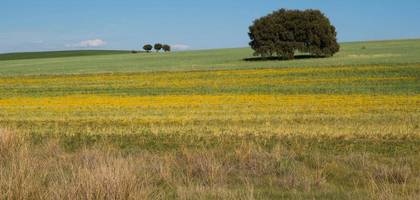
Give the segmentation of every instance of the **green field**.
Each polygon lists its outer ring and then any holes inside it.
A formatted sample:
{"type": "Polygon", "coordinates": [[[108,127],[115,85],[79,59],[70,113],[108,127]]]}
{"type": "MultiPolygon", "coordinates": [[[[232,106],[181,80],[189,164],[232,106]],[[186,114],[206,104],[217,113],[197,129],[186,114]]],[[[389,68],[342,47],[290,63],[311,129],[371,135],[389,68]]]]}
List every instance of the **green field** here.
{"type": "Polygon", "coordinates": [[[78,51],[62,51],[40,52],[30,52],[14,53],[10,53],[0,54],[0,61],[11,60],[36,59],[55,58],[71,57],[90,56],[106,55],[123,54],[127,54],[130,52],[128,51],[104,50],[80,50],[78,51]]]}
{"type": "Polygon", "coordinates": [[[0,61],[0,199],[274,199],[420,199],[420,40],[387,41],[343,43],[340,53],[330,58],[313,58],[292,60],[244,61],[252,56],[252,50],[245,48],[165,53],[94,55],[87,56],[9,60],[0,61]]]}
{"type": "Polygon", "coordinates": [[[202,70],[231,69],[244,69],[263,68],[286,67],[329,66],[377,65],[383,64],[388,65],[409,64],[420,63],[420,40],[402,40],[400,41],[358,42],[341,44],[341,52],[331,58],[321,59],[301,59],[289,61],[268,61],[260,62],[244,61],[243,59],[252,57],[252,50],[248,48],[193,51],[181,52],[177,52],[166,54],[124,54],[109,56],[96,56],[78,57],[39,59],[0,61],[0,76],[25,75],[54,74],[74,74],[97,73],[136,72],[171,71],[191,71],[202,70]]]}

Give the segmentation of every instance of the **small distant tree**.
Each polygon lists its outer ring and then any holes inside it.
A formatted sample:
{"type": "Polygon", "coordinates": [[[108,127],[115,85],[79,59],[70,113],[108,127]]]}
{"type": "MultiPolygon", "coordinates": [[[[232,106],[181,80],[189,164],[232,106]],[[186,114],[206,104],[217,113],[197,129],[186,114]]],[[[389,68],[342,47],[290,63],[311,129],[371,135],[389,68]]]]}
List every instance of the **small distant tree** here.
{"type": "Polygon", "coordinates": [[[149,53],[153,48],[153,46],[149,44],[147,44],[143,46],[143,49],[147,52],[149,53]]]}
{"type": "Polygon", "coordinates": [[[166,44],[162,46],[162,49],[166,52],[170,52],[171,50],[171,46],[166,44]]]}
{"type": "Polygon", "coordinates": [[[155,52],[158,52],[162,49],[163,45],[159,43],[157,43],[154,45],[154,49],[157,51],[155,52]]]}
{"type": "Polygon", "coordinates": [[[249,29],[249,35],[251,40],[250,45],[255,52],[254,55],[264,57],[276,55],[285,59],[293,59],[296,51],[307,53],[320,57],[326,57],[331,56],[339,51],[339,45],[336,38],[337,33],[335,28],[330,22],[328,18],[319,10],[306,10],[302,11],[298,10],[290,10],[282,9],[254,21],[253,25],[249,29]]]}

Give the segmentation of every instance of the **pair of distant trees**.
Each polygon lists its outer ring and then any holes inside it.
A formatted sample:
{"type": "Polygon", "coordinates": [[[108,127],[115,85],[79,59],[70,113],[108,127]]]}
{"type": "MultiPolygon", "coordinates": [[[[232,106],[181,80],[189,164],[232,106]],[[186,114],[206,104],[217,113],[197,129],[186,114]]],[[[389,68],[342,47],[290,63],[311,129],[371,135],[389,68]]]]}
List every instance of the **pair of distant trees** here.
{"type": "Polygon", "coordinates": [[[148,52],[151,52],[154,48],[156,52],[158,52],[162,50],[165,52],[170,52],[171,50],[171,46],[166,44],[156,43],[153,47],[151,44],[147,44],[143,46],[143,48],[146,52],[150,53],[148,52]]]}

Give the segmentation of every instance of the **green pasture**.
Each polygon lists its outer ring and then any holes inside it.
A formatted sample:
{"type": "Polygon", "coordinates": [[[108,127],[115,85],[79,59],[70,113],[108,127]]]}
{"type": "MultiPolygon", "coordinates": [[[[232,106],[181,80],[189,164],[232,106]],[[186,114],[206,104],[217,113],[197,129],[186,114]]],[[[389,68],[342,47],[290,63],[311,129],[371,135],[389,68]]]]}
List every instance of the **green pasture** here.
{"type": "Polygon", "coordinates": [[[52,74],[75,74],[98,73],[135,72],[170,71],[182,71],[234,69],[272,68],[289,67],[342,66],[365,65],[399,65],[420,63],[420,40],[398,40],[394,41],[385,41],[363,42],[342,43],[340,52],[333,57],[329,58],[315,58],[297,59],[289,61],[270,60],[264,61],[245,61],[245,59],[253,57],[251,48],[246,48],[206,50],[165,53],[135,54],[128,53],[107,55],[68,57],[35,59],[13,60],[4,60],[1,58],[5,56],[0,55],[0,72],[0,76],[29,75],[52,74]]]}

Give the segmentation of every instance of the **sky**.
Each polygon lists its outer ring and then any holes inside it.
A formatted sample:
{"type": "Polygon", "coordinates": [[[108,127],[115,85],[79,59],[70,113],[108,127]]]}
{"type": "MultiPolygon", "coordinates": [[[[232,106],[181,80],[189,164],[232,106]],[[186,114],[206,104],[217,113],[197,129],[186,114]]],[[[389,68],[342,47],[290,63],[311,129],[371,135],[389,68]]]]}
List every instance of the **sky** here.
{"type": "Polygon", "coordinates": [[[248,45],[248,28],[254,20],[281,8],[292,9],[319,9],[329,17],[332,23],[337,29],[339,42],[412,38],[420,38],[420,1],[414,0],[262,0],[90,0],[0,0],[0,52],[42,51],[55,50],[90,49],[119,49],[130,50],[141,49],[143,44],[160,42],[172,45],[173,49],[178,50],[243,47],[248,45]]]}

